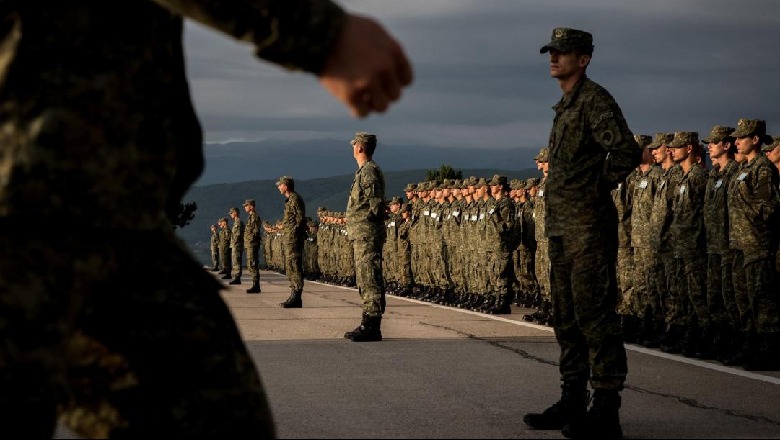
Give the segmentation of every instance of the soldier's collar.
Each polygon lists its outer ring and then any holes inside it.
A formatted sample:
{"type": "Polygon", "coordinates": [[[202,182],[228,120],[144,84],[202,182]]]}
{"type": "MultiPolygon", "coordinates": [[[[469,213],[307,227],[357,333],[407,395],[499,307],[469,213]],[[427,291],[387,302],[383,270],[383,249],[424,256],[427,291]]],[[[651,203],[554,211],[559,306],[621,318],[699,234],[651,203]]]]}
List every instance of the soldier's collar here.
{"type": "Polygon", "coordinates": [[[579,94],[584,84],[588,79],[587,75],[583,74],[582,76],[575,85],[572,90],[569,94],[564,94],[561,99],[553,108],[554,110],[558,111],[561,109],[569,107],[579,94]]]}

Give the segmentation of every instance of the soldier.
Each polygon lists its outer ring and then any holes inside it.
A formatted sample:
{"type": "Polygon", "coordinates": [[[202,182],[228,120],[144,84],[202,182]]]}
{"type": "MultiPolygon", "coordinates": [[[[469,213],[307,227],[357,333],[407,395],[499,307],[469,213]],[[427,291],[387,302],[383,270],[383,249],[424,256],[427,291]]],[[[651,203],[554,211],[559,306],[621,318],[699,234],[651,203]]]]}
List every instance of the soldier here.
{"type": "Polygon", "coordinates": [[[393,197],[388,204],[387,208],[389,211],[386,216],[385,222],[386,232],[386,240],[383,246],[382,254],[383,272],[387,291],[392,292],[398,289],[398,277],[396,268],[398,259],[397,254],[398,242],[398,229],[400,213],[401,197],[393,197]]]}
{"type": "Polygon", "coordinates": [[[702,141],[708,145],[708,152],[713,166],[709,173],[704,204],[704,219],[706,232],[707,260],[707,304],[712,326],[711,335],[704,335],[700,345],[705,349],[709,349],[709,353],[701,353],[700,357],[711,354],[724,363],[732,356],[733,340],[739,321],[739,313],[735,303],[732,275],[733,257],[728,245],[728,210],[726,202],[727,190],[734,177],[738,167],[734,157],[734,140],[730,134],[736,129],[727,126],[715,125],[707,138],[702,141]]]}
{"type": "Polygon", "coordinates": [[[766,134],[766,124],[764,120],[752,119],[739,119],[736,131],[730,135],[736,139],[737,150],[746,156],[746,161],[740,168],[728,197],[730,227],[729,238],[736,249],[734,264],[743,266],[741,270],[735,270],[734,278],[743,276],[747,298],[737,300],[744,307],[740,311],[744,318],[742,330],[747,333],[747,349],[744,366],[747,370],[780,370],[780,307],[776,284],[776,255],[778,243],[778,217],[780,213],[780,202],[778,169],[760,152],[762,144],[774,142],[766,134]]]}
{"type": "Polygon", "coordinates": [[[672,233],[674,257],[681,277],[676,291],[670,291],[666,301],[668,323],[685,329],[685,335],[681,343],[682,353],[687,356],[695,356],[698,350],[700,355],[708,355],[710,347],[706,347],[706,353],[700,351],[699,340],[711,338],[710,317],[707,304],[706,281],[706,243],[703,210],[707,179],[707,170],[698,163],[700,144],[697,132],[677,131],[668,147],[675,163],[681,167],[682,173],[679,183],[673,197],[672,208],[673,215],[670,228],[672,233]]]}
{"type": "Polygon", "coordinates": [[[222,279],[231,279],[232,268],[231,241],[231,230],[228,226],[228,219],[223,217],[219,220],[220,236],[219,248],[222,271],[218,273],[223,274],[222,279]]]}
{"type": "Polygon", "coordinates": [[[317,237],[319,228],[319,224],[312,219],[307,217],[307,232],[306,239],[304,243],[304,250],[303,254],[304,258],[303,264],[304,268],[304,278],[311,280],[316,280],[319,276],[320,270],[317,262],[318,248],[318,244],[317,237]]]}
{"type": "Polygon", "coordinates": [[[534,237],[536,242],[536,252],[534,258],[534,273],[537,281],[539,296],[535,302],[537,311],[529,317],[538,324],[546,325],[552,322],[552,310],[550,282],[550,275],[549,242],[545,230],[545,217],[546,183],[549,172],[548,149],[543,147],[535,158],[543,175],[542,179],[538,182],[533,200],[534,237]]]}
{"type": "Polygon", "coordinates": [[[283,240],[282,245],[285,256],[284,267],[290,283],[291,293],[287,300],[279,305],[283,308],[302,308],[302,293],[304,285],[303,276],[303,249],[307,231],[307,226],[304,201],[294,188],[294,178],[287,176],[282,176],[276,183],[278,190],[286,199],[282,223],[283,240]]]}
{"type": "Polygon", "coordinates": [[[513,283],[515,277],[512,253],[514,246],[513,236],[514,232],[515,214],[514,202],[507,195],[508,186],[506,176],[495,174],[489,183],[490,191],[494,203],[488,213],[488,233],[490,238],[486,241],[489,245],[486,261],[494,288],[489,293],[493,294],[489,305],[486,309],[487,313],[502,314],[511,314],[511,305],[514,300],[513,283]]]}
{"type": "Polygon", "coordinates": [[[247,220],[244,232],[244,246],[246,250],[247,262],[247,268],[252,279],[252,286],[245,292],[249,294],[256,294],[261,292],[259,281],[259,263],[258,259],[262,239],[261,230],[261,220],[256,211],[255,199],[246,199],[243,205],[247,216],[247,220]]]}
{"type": "Polygon", "coordinates": [[[213,224],[210,227],[211,232],[210,243],[210,253],[212,261],[212,267],[209,269],[212,271],[220,271],[219,260],[219,240],[218,229],[217,225],[213,224]]]}
{"type": "Polygon", "coordinates": [[[253,45],[257,58],[311,74],[356,116],[385,111],[411,80],[411,69],[401,47],[373,19],[347,13],[333,1],[240,0],[227,2],[162,0],[101,2],[78,0],[70,2],[3,1],[0,16],[3,25],[0,93],[4,176],[0,183],[0,217],[14,225],[18,218],[58,218],[59,224],[85,226],[48,229],[32,238],[5,233],[0,236],[0,339],[0,411],[4,416],[4,433],[46,437],[53,435],[57,413],[79,437],[141,437],[156,434],[173,437],[220,435],[273,437],[275,432],[261,380],[230,313],[218,293],[220,287],[181,246],[164,214],[174,217],[187,190],[203,169],[202,132],[192,105],[184,65],[183,18],[190,17],[230,37],[253,45]],[[90,353],[65,354],[62,347],[85,346],[90,353]],[[78,367],[79,376],[67,374],[78,367]]]}
{"type": "Polygon", "coordinates": [[[535,256],[537,247],[536,236],[536,227],[534,217],[534,200],[537,194],[539,181],[539,178],[530,178],[525,181],[520,183],[524,186],[525,198],[525,202],[516,221],[521,223],[521,231],[519,251],[521,284],[524,294],[521,305],[525,307],[534,307],[534,303],[539,293],[539,287],[535,272],[535,256]]]}
{"type": "Polygon", "coordinates": [[[762,152],[766,155],[767,159],[774,164],[776,168],[780,169],[780,136],[774,136],[771,144],[764,145],[762,148],[762,152]]]}
{"type": "Polygon", "coordinates": [[[662,173],[661,168],[657,166],[649,147],[652,142],[652,137],[644,135],[638,135],[634,138],[643,149],[642,161],[638,169],[633,189],[632,199],[630,243],[633,251],[634,265],[633,287],[637,303],[638,315],[642,319],[639,343],[649,348],[657,348],[659,344],[659,328],[663,327],[664,321],[663,317],[656,318],[654,306],[650,303],[650,284],[651,280],[649,275],[655,266],[655,256],[650,244],[651,231],[650,222],[658,180],[662,173]]]}
{"type": "MultiPolygon", "coordinates": [[[[631,215],[633,208],[633,189],[638,173],[635,169],[629,176],[614,189],[611,194],[617,213],[618,240],[617,261],[616,271],[617,275],[618,300],[617,311],[621,319],[621,326],[625,341],[632,343],[637,341],[641,334],[641,326],[640,313],[633,279],[634,257],[631,245],[631,215]]],[[[634,138],[637,143],[644,140],[639,135],[635,135],[634,138]]]]}
{"type": "Polygon", "coordinates": [[[346,213],[346,223],[348,235],[353,251],[357,288],[363,302],[362,323],[352,331],[345,333],[344,337],[355,342],[382,341],[381,322],[385,307],[385,292],[382,271],[382,249],[385,239],[385,230],[383,222],[385,183],[382,171],[372,158],[377,146],[377,137],[373,134],[358,131],[351,142],[354,157],[358,166],[351,188],[346,213]]]}
{"type": "Polygon", "coordinates": [[[673,218],[672,203],[682,171],[679,165],[675,164],[667,146],[673,140],[673,134],[665,133],[656,133],[654,140],[649,146],[654,158],[655,162],[661,166],[663,173],[659,176],[650,219],[650,246],[654,253],[655,262],[651,265],[655,268],[650,274],[650,284],[648,288],[648,305],[651,307],[655,322],[665,327],[656,331],[660,334],[659,343],[661,350],[669,352],[678,352],[682,349],[679,344],[684,334],[685,329],[679,326],[667,325],[669,309],[665,306],[667,298],[678,290],[679,278],[674,258],[671,229],[671,223],[673,218]]]}
{"type": "Polygon", "coordinates": [[[234,207],[229,210],[229,215],[234,221],[231,231],[231,261],[232,269],[231,274],[232,280],[227,284],[236,285],[241,284],[242,268],[242,258],[244,247],[244,232],[245,226],[242,220],[241,220],[238,208],[234,207]]]}
{"type": "Polygon", "coordinates": [[[564,436],[571,438],[622,438],[619,416],[620,395],[627,372],[626,354],[622,339],[619,318],[615,310],[617,298],[615,263],[617,251],[617,215],[609,194],[640,162],[641,151],[636,144],[618,105],[607,91],[585,75],[593,50],[591,33],[567,28],[555,28],[551,42],[541,48],[540,52],[550,52],[551,76],[557,79],[564,95],[554,108],[556,113],[549,141],[549,176],[546,184],[545,227],[549,241],[550,273],[554,329],[561,351],[560,370],[563,387],[561,400],[541,414],[527,414],[524,419],[529,426],[541,429],[562,429],[564,436]],[[595,392],[588,412],[587,382],[589,378],[595,392]]]}

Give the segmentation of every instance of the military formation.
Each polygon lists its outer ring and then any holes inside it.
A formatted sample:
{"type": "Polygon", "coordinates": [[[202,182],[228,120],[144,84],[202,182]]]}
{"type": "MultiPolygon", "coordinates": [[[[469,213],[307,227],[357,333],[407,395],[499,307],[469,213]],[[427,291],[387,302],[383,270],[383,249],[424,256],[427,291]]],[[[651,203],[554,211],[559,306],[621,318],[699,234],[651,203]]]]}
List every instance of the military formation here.
{"type": "MultiPolygon", "coordinates": [[[[643,163],[612,191],[618,223],[618,250],[617,273],[619,299],[617,307],[626,341],[662,350],[755,369],[774,366],[780,343],[778,294],[770,280],[776,280],[780,265],[777,259],[778,242],[780,139],[767,136],[765,121],[741,119],[737,127],[715,126],[707,138],[700,141],[695,131],[634,136],[643,151],[643,163]],[[754,135],[761,143],[751,149],[738,147],[754,135]],[[708,153],[712,164],[709,170],[704,155],[708,153]]],[[[494,314],[511,313],[511,304],[537,309],[523,319],[551,326],[550,271],[544,218],[548,149],[543,147],[534,159],[543,177],[508,181],[506,177],[447,179],[406,185],[403,196],[391,197],[385,204],[385,241],[382,251],[382,269],[386,293],[494,314]]],[[[315,221],[310,219],[303,253],[305,278],[348,286],[356,286],[356,273],[345,213],[318,207],[315,221]]],[[[267,230],[265,254],[269,269],[282,271],[285,266],[284,252],[279,244],[284,234],[278,229],[267,230]]]]}

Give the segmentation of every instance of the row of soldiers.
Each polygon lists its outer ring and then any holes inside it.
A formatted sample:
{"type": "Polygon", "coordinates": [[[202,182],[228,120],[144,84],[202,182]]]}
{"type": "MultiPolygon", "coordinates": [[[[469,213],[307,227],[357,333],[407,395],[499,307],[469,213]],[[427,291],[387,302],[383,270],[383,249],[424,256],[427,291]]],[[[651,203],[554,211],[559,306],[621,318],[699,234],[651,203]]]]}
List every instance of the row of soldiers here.
{"type": "MultiPolygon", "coordinates": [[[[764,120],[740,120],[737,127],[715,126],[708,137],[700,141],[696,132],[657,133],[654,137],[639,135],[634,137],[644,151],[642,165],[612,192],[619,226],[617,241],[618,312],[622,316],[625,340],[668,352],[718,360],[729,365],[741,365],[751,358],[750,369],[776,367],[780,344],[778,292],[774,285],[780,266],[777,259],[778,241],[780,139],[767,136],[764,120]],[[706,145],[713,167],[708,171],[702,141],[706,145]]],[[[524,318],[548,325],[551,319],[549,272],[544,224],[545,179],[511,180],[497,174],[490,179],[478,178],[422,182],[405,187],[406,202],[399,196],[388,201],[383,266],[388,293],[491,313],[511,313],[510,302],[537,308],[537,312],[524,318]]],[[[354,264],[350,259],[343,213],[318,209],[319,224],[311,223],[305,260],[307,277],[354,286],[354,264]]],[[[545,147],[534,159],[546,177],[548,152],[545,147]]]]}

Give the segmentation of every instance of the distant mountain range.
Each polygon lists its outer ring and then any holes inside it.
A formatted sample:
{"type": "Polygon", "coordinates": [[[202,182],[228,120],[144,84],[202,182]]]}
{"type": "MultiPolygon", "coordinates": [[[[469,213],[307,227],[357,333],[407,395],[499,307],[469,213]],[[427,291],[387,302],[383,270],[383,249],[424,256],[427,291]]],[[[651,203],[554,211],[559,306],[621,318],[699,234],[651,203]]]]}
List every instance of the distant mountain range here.
{"type": "MultiPolygon", "coordinates": [[[[215,224],[218,218],[229,217],[228,212],[231,207],[238,207],[243,220],[247,218],[242,206],[245,199],[255,199],[258,213],[263,221],[274,222],[282,217],[285,199],[275,186],[276,178],[240,182],[193,186],[183,199],[184,203],[197,203],[197,209],[193,221],[188,225],[177,230],[177,235],[184,240],[203,264],[210,264],[210,225],[215,224]]],[[[353,160],[353,166],[349,173],[330,177],[301,180],[295,179],[295,189],[304,199],[307,215],[315,219],[317,207],[322,206],[331,211],[345,211],[349,190],[353,179],[355,166],[353,160]]],[[[425,169],[417,169],[402,171],[385,171],[386,189],[386,198],[404,195],[403,190],[408,183],[417,183],[425,180],[427,169],[439,169],[440,163],[425,169]]],[[[533,168],[517,170],[508,170],[503,168],[465,169],[452,166],[457,170],[461,171],[464,177],[473,176],[488,178],[495,174],[505,175],[510,179],[523,179],[540,176],[540,172],[533,168]]]]}
{"type": "MultiPolygon", "coordinates": [[[[347,140],[286,141],[268,140],[259,142],[207,143],[204,148],[206,163],[204,173],[195,184],[199,186],[223,183],[234,183],[262,179],[275,179],[283,175],[289,175],[299,179],[312,179],[353,173],[356,166],[347,140]]],[[[538,153],[538,148],[476,148],[470,149],[386,145],[381,142],[374,157],[385,172],[415,169],[433,169],[447,163],[455,168],[488,169],[520,169],[534,167],[533,156],[538,153]]]]}

